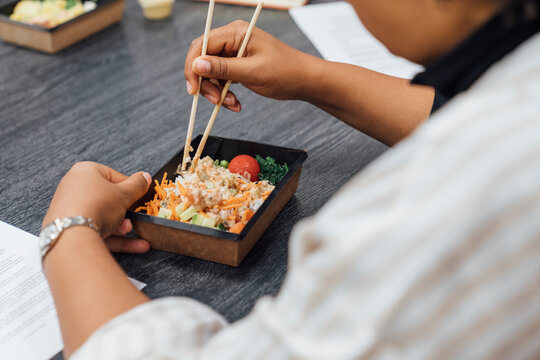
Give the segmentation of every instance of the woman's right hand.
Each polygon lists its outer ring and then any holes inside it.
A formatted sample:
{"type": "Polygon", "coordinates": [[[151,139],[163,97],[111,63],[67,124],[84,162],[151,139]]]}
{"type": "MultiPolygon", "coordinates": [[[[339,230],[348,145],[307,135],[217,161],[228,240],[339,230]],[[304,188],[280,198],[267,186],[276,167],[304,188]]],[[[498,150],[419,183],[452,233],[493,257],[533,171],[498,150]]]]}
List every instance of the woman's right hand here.
{"type": "MultiPolygon", "coordinates": [[[[227,25],[213,30],[209,34],[207,56],[200,57],[202,48],[203,36],[199,37],[192,42],[186,58],[185,67],[186,86],[189,94],[194,94],[198,86],[198,75],[203,76],[203,81],[201,87],[201,94],[214,104],[219,102],[221,90],[226,80],[240,83],[260,95],[271,98],[283,100],[299,99],[303,96],[302,92],[309,88],[308,82],[310,75],[319,59],[288,46],[273,36],[255,27],[242,59],[236,57],[249,25],[246,21],[238,20],[227,25]]],[[[229,92],[225,98],[223,106],[235,112],[241,111],[240,103],[234,94],[229,92]]]]}

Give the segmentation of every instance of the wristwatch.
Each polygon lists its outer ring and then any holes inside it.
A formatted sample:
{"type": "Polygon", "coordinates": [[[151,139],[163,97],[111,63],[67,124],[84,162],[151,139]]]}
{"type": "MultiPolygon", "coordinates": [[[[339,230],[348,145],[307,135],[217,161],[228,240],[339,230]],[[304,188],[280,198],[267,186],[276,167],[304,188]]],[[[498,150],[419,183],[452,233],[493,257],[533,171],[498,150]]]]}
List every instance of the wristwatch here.
{"type": "Polygon", "coordinates": [[[99,234],[99,229],[96,225],[91,218],[87,218],[83,216],[77,216],[73,217],[69,217],[61,218],[56,219],[45,227],[42,231],[39,236],[39,244],[42,260],[47,253],[55,244],[65,229],[75,226],[85,226],[89,227],[94,230],[99,234]]]}

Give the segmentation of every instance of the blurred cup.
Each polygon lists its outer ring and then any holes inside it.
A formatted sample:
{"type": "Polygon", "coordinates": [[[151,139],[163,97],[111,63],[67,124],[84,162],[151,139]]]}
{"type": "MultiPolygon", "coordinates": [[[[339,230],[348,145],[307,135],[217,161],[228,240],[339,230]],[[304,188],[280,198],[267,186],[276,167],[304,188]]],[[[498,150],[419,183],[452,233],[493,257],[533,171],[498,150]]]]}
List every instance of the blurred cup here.
{"type": "Polygon", "coordinates": [[[175,0],[138,0],[143,12],[144,18],[151,20],[157,20],[164,19],[170,16],[172,12],[173,5],[175,0]]]}

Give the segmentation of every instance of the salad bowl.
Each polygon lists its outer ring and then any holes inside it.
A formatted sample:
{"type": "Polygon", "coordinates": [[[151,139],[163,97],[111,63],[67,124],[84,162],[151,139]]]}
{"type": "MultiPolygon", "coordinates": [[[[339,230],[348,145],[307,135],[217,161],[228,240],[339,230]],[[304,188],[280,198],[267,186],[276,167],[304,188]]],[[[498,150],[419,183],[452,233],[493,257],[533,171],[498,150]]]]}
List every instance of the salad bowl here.
{"type": "MultiPolygon", "coordinates": [[[[207,141],[202,157],[209,156],[214,159],[230,160],[239,154],[247,154],[253,156],[272,157],[278,163],[287,165],[289,169],[282,179],[276,184],[274,189],[239,234],[221,230],[149,215],[133,211],[155,197],[156,190],[151,186],[148,193],[132,206],[126,216],[131,219],[137,236],[148,241],[153,248],[233,266],[239,266],[248,253],[296,191],[299,182],[302,166],[307,157],[307,152],[248,141],[210,136],[207,141]]],[[[167,172],[169,180],[174,180],[177,167],[182,162],[183,148],[169,161],[153,176],[153,180],[160,181],[167,172]]],[[[195,149],[201,140],[202,134],[192,141],[192,145],[195,149]]]]}

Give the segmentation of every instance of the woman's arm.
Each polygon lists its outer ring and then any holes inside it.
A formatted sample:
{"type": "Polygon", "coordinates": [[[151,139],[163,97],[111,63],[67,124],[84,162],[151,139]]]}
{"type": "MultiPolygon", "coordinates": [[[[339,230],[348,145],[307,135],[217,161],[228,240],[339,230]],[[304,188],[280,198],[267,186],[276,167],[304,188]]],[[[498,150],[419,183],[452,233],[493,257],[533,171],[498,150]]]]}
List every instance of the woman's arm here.
{"type": "MultiPolygon", "coordinates": [[[[64,352],[67,358],[97,329],[111,319],[140,304],[149,300],[134,287],[111,255],[103,239],[93,229],[79,226],[66,229],[44,259],[44,271],[54,299],[60,324],[65,348],[64,352]]],[[[61,181],[52,200],[47,214],[43,222],[45,226],[57,218],[81,215],[91,218],[98,225],[110,248],[118,251],[141,252],[148,250],[148,244],[142,241],[125,241],[112,235],[118,228],[121,236],[131,230],[131,222],[124,220],[125,210],[135,201],[146,192],[151,179],[148,174],[138,173],[128,177],[102,165],[91,163],[79,163],[74,166],[61,181]]]]}
{"type": "MultiPolygon", "coordinates": [[[[428,118],[434,100],[434,90],[428,86],[412,85],[408,80],[389,76],[357,66],[326,61],[297,50],[285,44],[269,34],[259,29],[255,29],[248,45],[245,57],[239,59],[234,57],[249,25],[241,20],[211,31],[207,53],[211,55],[198,58],[201,52],[202,38],[194,40],[188,52],[185,65],[185,76],[189,93],[194,94],[198,84],[198,75],[211,79],[230,80],[241,83],[258,94],[275,99],[300,100],[307,101],[333,115],[359,130],[387,144],[394,144],[409,134],[423,121],[428,118]]],[[[214,80],[204,80],[200,93],[214,103],[218,102],[220,94],[220,85],[214,80]]],[[[234,94],[229,93],[225,99],[224,106],[234,111],[240,111],[241,107],[234,94]]]]}
{"type": "Polygon", "coordinates": [[[50,286],[59,318],[64,346],[64,353],[67,358],[96,330],[111,319],[140,304],[149,300],[146,295],[142,294],[133,286],[106,247],[103,241],[96,232],[89,228],[83,227],[75,227],[65,230],[58,242],[46,257],[44,263],[44,271],[50,286]]]}
{"type": "Polygon", "coordinates": [[[313,65],[308,69],[306,88],[312,89],[302,93],[302,99],[311,103],[360,131],[388,145],[393,145],[410,134],[416,127],[429,117],[434,98],[434,89],[430,87],[411,84],[409,80],[386,75],[357,66],[326,61],[317,58],[313,65]]]}

